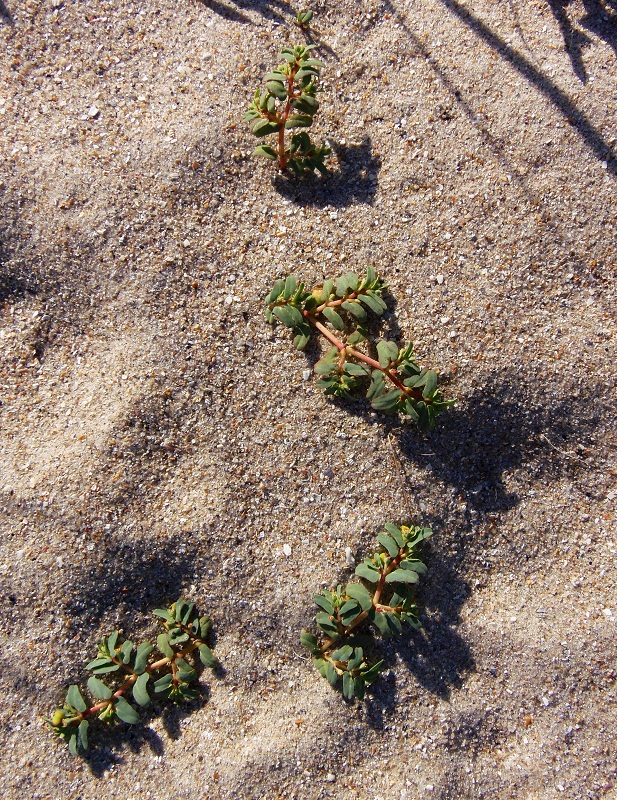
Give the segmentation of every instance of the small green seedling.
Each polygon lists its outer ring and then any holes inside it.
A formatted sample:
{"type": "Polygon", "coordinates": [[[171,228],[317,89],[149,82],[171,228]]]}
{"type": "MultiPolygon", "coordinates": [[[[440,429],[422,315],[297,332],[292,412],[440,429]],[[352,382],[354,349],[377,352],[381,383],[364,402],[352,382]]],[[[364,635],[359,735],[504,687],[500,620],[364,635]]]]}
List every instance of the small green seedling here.
{"type": "Polygon", "coordinates": [[[320,609],[315,618],[319,635],[303,631],[300,640],[310,653],[317,671],[334,686],[341,686],[345,698],[363,700],[366,689],[384,668],[384,660],[369,665],[364,655],[365,647],[374,647],[375,633],[388,637],[401,634],[403,622],[418,629],[421,625],[413,599],[413,587],[426,571],[426,566],[418,557],[418,552],[424,540],[433,534],[431,529],[408,526],[397,527],[389,522],[377,537],[382,549],[356,567],[355,573],[363,582],[348,583],[344,588],[340,585],[333,591],[325,590],[313,598],[320,609]]]}
{"type": "Polygon", "coordinates": [[[281,173],[288,169],[297,175],[317,171],[326,176],[325,158],[332,153],[327,146],[316,147],[311,140],[309,134],[304,131],[293,133],[287,147],[285,131],[311,127],[319,105],[316,96],[318,91],[319,71],[324,64],[310,55],[315,45],[292,47],[285,47],[280,54],[284,62],[273,71],[265,75],[265,90],[258,89],[243,119],[252,123],[252,133],[261,138],[275,133],[277,138],[275,147],[265,144],[259,145],[253,153],[277,161],[281,173]]]}
{"type": "Polygon", "coordinates": [[[364,383],[368,385],[366,396],[375,410],[402,413],[410,416],[421,430],[433,429],[437,415],[455,401],[444,401],[437,385],[439,376],[432,370],[422,369],[416,362],[411,343],[400,348],[395,342],[379,340],[376,345],[376,359],[357,349],[360,343],[370,338],[366,324],[370,312],[379,318],[387,309],[383,297],[385,283],[370,266],[365,277],[350,272],[336,280],[329,280],[309,293],[294,276],[278,280],[267,298],[266,317],[270,323],[281,322],[293,331],[295,348],[302,350],[307,346],[314,331],[319,331],[333,346],[315,365],[315,371],[320,377],[317,384],[326,394],[347,398],[364,383]]]}
{"type": "Polygon", "coordinates": [[[93,673],[86,684],[93,701],[89,706],[76,684],[69,687],[63,707],[55,710],[50,718],[45,720],[54,733],[66,741],[73,756],[88,748],[88,731],[90,718],[95,717],[109,725],[120,720],[129,724],[137,723],[140,718],[136,708],[125,699],[130,695],[137,706],[143,707],[149,704],[152,698],[167,698],[177,702],[196,699],[201,693],[195,684],[197,676],[195,669],[186,659],[190,656],[194,661],[197,654],[203,666],[214,667],[217,662],[206,642],[211,622],[207,616],[200,617],[194,605],[181,598],[167,609],[155,609],[153,614],[162,619],[165,631],[157,637],[157,647],[147,641],[136,647],[131,641],[122,639],[117,631],[104,637],[98,648],[97,657],[86,666],[93,673]],[[110,685],[96,676],[107,675],[110,685]]]}
{"type": "Polygon", "coordinates": [[[314,13],[311,9],[301,9],[298,13],[295,22],[296,25],[302,29],[307,29],[310,25],[311,20],[313,19],[314,13]]]}

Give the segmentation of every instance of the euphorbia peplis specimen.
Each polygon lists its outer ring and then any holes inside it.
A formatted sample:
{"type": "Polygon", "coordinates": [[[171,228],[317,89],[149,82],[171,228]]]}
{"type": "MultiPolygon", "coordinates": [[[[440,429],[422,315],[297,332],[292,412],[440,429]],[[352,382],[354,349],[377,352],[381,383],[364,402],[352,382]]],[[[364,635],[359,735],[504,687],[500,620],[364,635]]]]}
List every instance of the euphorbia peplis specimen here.
{"type": "Polygon", "coordinates": [[[157,637],[157,648],[148,641],[136,647],[131,641],[122,639],[117,631],[103,638],[96,658],[85,667],[93,673],[87,684],[88,690],[94,701],[90,706],[86,703],[77,685],[70,686],[63,707],[55,711],[47,722],[56,734],[68,742],[70,752],[74,755],[88,748],[88,730],[90,718],[96,717],[109,724],[120,720],[129,724],[137,723],[141,717],[125,697],[130,694],[137,705],[146,706],[151,701],[150,692],[157,698],[168,698],[177,702],[196,699],[201,694],[195,685],[196,671],[185,659],[190,655],[193,659],[197,654],[203,666],[214,667],[217,662],[206,642],[211,622],[207,616],[200,617],[194,605],[181,598],[167,609],[157,609],[152,613],[163,620],[165,631],[157,637]],[[97,675],[109,675],[113,682],[111,686],[103,682],[97,675]]]}
{"type": "Polygon", "coordinates": [[[403,622],[417,628],[421,626],[411,588],[426,571],[426,566],[417,557],[421,543],[433,533],[430,529],[410,526],[397,527],[389,522],[377,538],[383,550],[366,559],[356,567],[355,573],[365,583],[348,583],[344,589],[340,584],[335,591],[325,590],[313,598],[320,609],[315,618],[321,635],[317,636],[306,631],[301,633],[301,642],[311,653],[315,667],[334,686],[342,684],[343,695],[348,699],[363,699],[366,687],[372,683],[384,666],[383,659],[370,666],[365,659],[364,649],[373,644],[375,630],[384,637],[401,634],[403,622]]]}
{"type": "Polygon", "coordinates": [[[251,131],[260,138],[275,133],[277,137],[276,147],[264,144],[257,147],[253,153],[278,161],[279,169],[283,172],[288,169],[299,175],[316,170],[323,174],[328,174],[323,160],[332,152],[327,146],[317,147],[312,143],[308,133],[301,131],[293,134],[287,148],[285,130],[310,127],[319,106],[316,96],[318,90],[319,70],[324,64],[310,56],[314,45],[283,48],[281,55],[285,62],[265,76],[265,90],[258,89],[244,117],[244,121],[253,121],[251,131]]]}
{"type": "Polygon", "coordinates": [[[412,343],[399,348],[396,343],[382,340],[376,344],[376,360],[356,347],[370,336],[364,324],[370,312],[379,317],[387,310],[382,296],[385,289],[385,283],[370,266],[364,278],[350,272],[335,281],[329,280],[309,293],[293,275],[277,281],[267,299],[266,317],[270,323],[280,321],[295,332],[294,345],[301,350],[306,347],[314,330],[319,331],[333,346],[315,366],[315,371],[321,376],[317,385],[324,389],[326,394],[347,397],[364,381],[369,383],[366,396],[375,410],[397,412],[409,415],[422,430],[433,429],[437,415],[455,401],[444,401],[437,386],[437,374],[432,370],[421,369],[415,361],[412,343]]]}

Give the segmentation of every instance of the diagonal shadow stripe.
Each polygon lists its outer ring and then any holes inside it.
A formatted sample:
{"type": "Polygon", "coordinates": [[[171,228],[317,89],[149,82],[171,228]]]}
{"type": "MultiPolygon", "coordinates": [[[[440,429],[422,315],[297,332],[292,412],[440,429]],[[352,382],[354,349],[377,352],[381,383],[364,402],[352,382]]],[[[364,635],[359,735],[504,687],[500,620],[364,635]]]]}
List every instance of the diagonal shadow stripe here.
{"type": "Polygon", "coordinates": [[[555,83],[534,67],[530,61],[511,47],[478,18],[455,0],[441,0],[441,3],[501,55],[527,80],[549,99],[572,125],[589,148],[593,151],[597,158],[608,163],[608,170],[617,177],[617,154],[603,138],[586,116],[555,83]]]}

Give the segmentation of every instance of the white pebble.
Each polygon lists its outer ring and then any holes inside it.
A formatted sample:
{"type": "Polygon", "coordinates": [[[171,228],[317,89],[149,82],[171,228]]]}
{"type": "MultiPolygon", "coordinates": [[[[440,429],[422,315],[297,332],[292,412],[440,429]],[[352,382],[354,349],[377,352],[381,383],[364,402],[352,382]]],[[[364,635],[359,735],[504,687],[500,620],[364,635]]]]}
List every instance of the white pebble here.
{"type": "Polygon", "coordinates": [[[283,545],[283,552],[286,557],[290,556],[292,552],[292,549],[290,545],[286,543],[286,544],[283,545]]]}
{"type": "Polygon", "coordinates": [[[311,372],[309,369],[305,369],[302,373],[302,377],[305,381],[309,380],[311,376],[311,372]]]}
{"type": "Polygon", "coordinates": [[[92,105],[89,110],[88,112],[88,116],[92,119],[93,119],[98,116],[100,112],[98,108],[94,105],[92,105]]]}

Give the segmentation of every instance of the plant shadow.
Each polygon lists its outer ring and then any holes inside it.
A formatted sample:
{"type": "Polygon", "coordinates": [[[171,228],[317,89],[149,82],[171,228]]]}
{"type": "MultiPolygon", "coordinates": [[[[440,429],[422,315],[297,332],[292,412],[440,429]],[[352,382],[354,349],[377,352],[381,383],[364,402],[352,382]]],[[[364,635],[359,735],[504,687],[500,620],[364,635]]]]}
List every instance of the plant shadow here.
{"type": "MultiPolygon", "coordinates": [[[[617,153],[588,118],[558,85],[534,65],[526,56],[519,52],[498,35],[477,16],[458,0],[440,0],[441,4],[461,21],[542,94],[546,97],[573,127],[598,160],[607,162],[607,168],[613,175],[617,175],[617,153]]],[[[395,8],[391,0],[385,0],[386,6],[391,7],[398,20],[403,18],[395,8]]],[[[443,80],[443,72],[432,58],[432,66],[443,80]]],[[[412,33],[414,43],[423,53],[426,49],[412,33]]],[[[600,5],[597,0],[593,3],[586,2],[586,6],[600,5]]],[[[457,102],[461,102],[460,95],[454,92],[457,102]]],[[[447,86],[449,81],[444,80],[447,86]]]]}
{"type": "Polygon", "coordinates": [[[186,534],[186,540],[162,547],[160,541],[154,540],[149,544],[112,538],[102,547],[98,549],[92,562],[85,568],[74,567],[71,574],[71,586],[67,587],[68,598],[65,605],[67,612],[76,619],[83,618],[89,627],[99,623],[113,610],[116,627],[131,627],[135,613],[147,614],[163,601],[175,601],[180,594],[180,588],[190,583],[196,574],[197,545],[191,541],[191,534],[186,534]]]}
{"type": "MultiPolygon", "coordinates": [[[[417,630],[405,625],[400,636],[389,639],[377,638],[370,654],[371,661],[384,660],[387,669],[371,686],[365,700],[366,720],[372,728],[383,729],[386,717],[394,712],[401,702],[418,701],[418,691],[407,689],[402,697],[397,682],[395,667],[401,661],[423,690],[444,700],[449,700],[452,689],[462,686],[465,676],[475,669],[475,660],[469,646],[457,632],[456,627],[460,622],[460,610],[470,593],[469,586],[460,575],[463,565],[440,552],[438,548],[429,545],[422,557],[429,566],[428,573],[419,586],[416,597],[420,607],[423,627],[417,630]]],[[[354,575],[349,569],[339,575],[337,583],[349,582],[354,575]]],[[[358,551],[355,556],[358,563],[366,553],[358,551]]]]}
{"type": "Polygon", "coordinates": [[[300,180],[277,175],[274,179],[274,187],[280,194],[301,206],[344,208],[354,203],[372,205],[377,188],[377,177],[381,167],[381,160],[379,156],[372,153],[371,139],[367,136],[360,144],[354,145],[331,144],[338,161],[340,170],[325,177],[318,177],[312,174],[300,180]]]}
{"type": "Polygon", "coordinates": [[[13,25],[13,19],[11,13],[9,9],[3,1],[4,0],[0,0],[0,21],[4,22],[4,23],[9,25],[13,25]]]}
{"type": "MultiPolygon", "coordinates": [[[[592,44],[593,40],[572,21],[567,9],[570,4],[571,0],[547,0],[548,4],[559,27],[575,74],[583,83],[587,83],[588,78],[583,59],[583,49],[592,44]]],[[[580,25],[606,42],[617,55],[617,4],[611,0],[583,0],[585,14],[579,21],[580,25]]]]}

